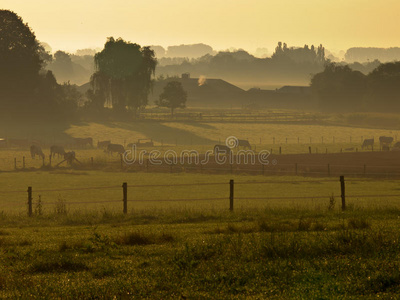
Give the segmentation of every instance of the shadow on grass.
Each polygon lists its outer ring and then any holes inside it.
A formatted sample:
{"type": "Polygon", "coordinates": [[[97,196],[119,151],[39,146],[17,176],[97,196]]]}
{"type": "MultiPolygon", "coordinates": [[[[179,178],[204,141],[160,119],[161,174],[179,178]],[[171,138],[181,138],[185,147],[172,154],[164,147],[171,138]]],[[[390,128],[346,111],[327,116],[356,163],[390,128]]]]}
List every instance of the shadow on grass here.
{"type": "Polygon", "coordinates": [[[139,132],[156,142],[161,143],[173,143],[177,142],[180,144],[184,144],[207,145],[214,144],[216,141],[206,138],[201,137],[189,131],[184,130],[170,127],[163,124],[159,122],[151,121],[145,122],[119,123],[102,123],[102,125],[113,128],[119,128],[139,132]]]}

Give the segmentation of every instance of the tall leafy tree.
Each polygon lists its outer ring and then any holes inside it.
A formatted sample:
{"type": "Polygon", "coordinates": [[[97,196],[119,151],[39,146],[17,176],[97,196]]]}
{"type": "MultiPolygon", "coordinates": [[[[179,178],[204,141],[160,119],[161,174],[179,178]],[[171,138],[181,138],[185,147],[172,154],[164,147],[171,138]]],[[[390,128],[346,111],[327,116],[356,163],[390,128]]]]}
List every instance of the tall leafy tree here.
{"type": "Polygon", "coordinates": [[[70,87],[68,88],[58,85],[52,71],[45,72],[43,68],[45,63],[50,57],[36,39],[35,35],[19,16],[13,12],[8,10],[0,10],[0,114],[3,119],[17,120],[38,119],[52,119],[60,120],[61,114],[66,118],[70,118],[76,108],[76,104],[77,96],[73,94],[74,88],[70,87]]]}
{"type": "Polygon", "coordinates": [[[368,104],[371,108],[376,111],[387,112],[395,112],[400,110],[400,62],[393,62],[380,65],[371,72],[368,76],[368,94],[367,98],[368,104]]]}
{"type": "Polygon", "coordinates": [[[365,109],[364,104],[366,88],[366,76],[358,71],[354,71],[347,66],[343,66],[332,63],[328,63],[325,67],[324,71],[313,76],[311,83],[311,88],[313,92],[318,98],[321,109],[328,111],[336,111],[340,112],[361,110],[365,109]]]}
{"type": "Polygon", "coordinates": [[[21,109],[21,106],[32,93],[39,83],[40,77],[39,72],[42,67],[43,61],[41,58],[41,53],[43,49],[38,42],[34,34],[28,26],[29,25],[23,23],[22,19],[13,12],[8,10],[0,10],[0,106],[4,112],[5,109],[9,111],[16,109],[21,109]]]}
{"type": "Polygon", "coordinates": [[[166,86],[165,86],[162,94],[160,94],[159,99],[156,103],[158,106],[162,107],[166,107],[171,109],[171,116],[173,116],[174,110],[177,108],[185,108],[186,103],[187,99],[187,94],[183,87],[181,83],[177,81],[171,81],[169,82],[168,82],[166,86]]]}
{"type": "Polygon", "coordinates": [[[129,109],[133,110],[136,114],[139,109],[147,105],[148,101],[148,95],[152,88],[154,72],[157,63],[154,52],[148,47],[142,47],[138,44],[127,42],[120,38],[116,40],[111,36],[107,41],[103,50],[95,55],[95,61],[96,71],[91,78],[92,91],[90,93],[92,97],[92,101],[95,101],[97,107],[102,106],[112,107],[116,111],[123,112],[129,109]]]}

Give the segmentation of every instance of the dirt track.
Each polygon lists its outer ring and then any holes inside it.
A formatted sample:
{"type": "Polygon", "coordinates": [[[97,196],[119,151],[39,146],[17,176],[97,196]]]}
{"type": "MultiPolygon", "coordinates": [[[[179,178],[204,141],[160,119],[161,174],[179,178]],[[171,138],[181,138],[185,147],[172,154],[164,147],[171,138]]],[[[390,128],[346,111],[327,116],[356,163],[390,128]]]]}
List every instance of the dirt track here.
{"type": "Polygon", "coordinates": [[[271,159],[276,159],[278,163],[274,166],[268,168],[272,170],[284,172],[296,172],[296,163],[297,165],[297,173],[322,173],[321,175],[330,173],[330,175],[342,174],[367,175],[393,175],[397,174],[400,175],[400,151],[394,151],[386,152],[382,151],[376,152],[369,152],[334,153],[330,154],[304,154],[282,155],[275,155],[271,156],[271,159]]]}
{"type": "MultiPolygon", "coordinates": [[[[161,172],[189,172],[209,174],[227,174],[276,175],[292,175],[325,176],[348,175],[358,176],[391,177],[396,176],[400,177],[400,151],[396,152],[363,152],[320,154],[304,154],[270,155],[268,158],[269,164],[265,165],[261,164],[256,156],[255,164],[249,163],[235,163],[231,164],[228,162],[224,164],[217,163],[212,156],[208,162],[204,164],[189,163],[179,163],[172,165],[163,163],[162,165],[154,165],[150,163],[138,164],[127,166],[127,170],[136,171],[161,172]]],[[[236,156],[233,160],[236,161],[236,156]]]]}

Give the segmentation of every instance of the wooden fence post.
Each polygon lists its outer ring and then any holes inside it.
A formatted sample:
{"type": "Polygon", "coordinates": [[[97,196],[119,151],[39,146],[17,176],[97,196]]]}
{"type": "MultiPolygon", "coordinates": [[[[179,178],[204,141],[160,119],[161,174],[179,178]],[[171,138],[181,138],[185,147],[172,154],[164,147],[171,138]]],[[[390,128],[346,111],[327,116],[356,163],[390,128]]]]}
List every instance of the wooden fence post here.
{"type": "Polygon", "coordinates": [[[28,187],[28,191],[27,189],[28,195],[28,216],[31,217],[32,215],[32,187],[28,187]]]}
{"type": "Polygon", "coordinates": [[[279,154],[282,154],[281,145],[279,148],[279,154]]]}
{"type": "Polygon", "coordinates": [[[128,209],[127,206],[127,184],[125,181],[122,186],[123,188],[123,213],[126,214],[127,214],[128,209]]]}
{"type": "Polygon", "coordinates": [[[232,178],[230,181],[230,211],[233,211],[234,207],[234,181],[232,178]]]}
{"type": "Polygon", "coordinates": [[[309,146],[309,154],[311,154],[311,146],[309,146]]]}
{"type": "Polygon", "coordinates": [[[344,176],[340,176],[341,190],[342,207],[342,211],[344,211],[346,209],[345,196],[345,183],[344,176]]]}

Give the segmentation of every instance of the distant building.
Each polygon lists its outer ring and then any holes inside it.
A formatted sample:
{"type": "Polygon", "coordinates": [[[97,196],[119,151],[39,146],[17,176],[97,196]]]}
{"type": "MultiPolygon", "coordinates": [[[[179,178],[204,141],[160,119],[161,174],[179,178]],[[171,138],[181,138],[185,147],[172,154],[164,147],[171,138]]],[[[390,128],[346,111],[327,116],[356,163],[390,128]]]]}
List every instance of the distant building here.
{"type": "Polygon", "coordinates": [[[183,73],[181,76],[182,79],[190,79],[190,73],[183,73]]]}
{"type": "Polygon", "coordinates": [[[304,94],[311,95],[311,88],[308,86],[284,86],[279,89],[276,90],[276,92],[281,93],[285,93],[300,94],[304,94]]]}

